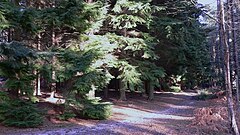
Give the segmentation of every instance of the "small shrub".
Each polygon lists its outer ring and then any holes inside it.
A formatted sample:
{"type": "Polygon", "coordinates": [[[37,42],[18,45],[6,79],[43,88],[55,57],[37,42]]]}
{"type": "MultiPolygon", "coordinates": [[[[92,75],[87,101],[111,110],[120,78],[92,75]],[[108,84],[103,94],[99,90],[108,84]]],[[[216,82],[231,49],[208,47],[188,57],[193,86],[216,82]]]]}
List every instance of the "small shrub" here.
{"type": "Polygon", "coordinates": [[[66,112],[64,112],[64,113],[57,116],[57,117],[59,120],[63,120],[64,121],[69,119],[72,118],[76,117],[76,114],[72,113],[74,112],[68,111],[66,112]]]}
{"type": "Polygon", "coordinates": [[[172,92],[181,92],[181,87],[179,86],[171,86],[170,89],[172,92]]]}
{"type": "Polygon", "coordinates": [[[33,96],[32,97],[31,95],[30,100],[32,103],[36,103],[40,101],[37,97],[33,96]]]}
{"type": "Polygon", "coordinates": [[[210,90],[202,89],[204,90],[199,90],[198,92],[197,99],[200,100],[204,100],[216,98],[216,95],[215,95],[210,92],[208,91],[210,90]]]}
{"type": "Polygon", "coordinates": [[[42,124],[43,120],[42,116],[34,105],[28,102],[23,101],[21,100],[17,100],[16,98],[16,100],[9,102],[4,102],[0,104],[0,116],[2,116],[0,120],[4,125],[8,126],[12,126],[24,128],[31,127],[36,127],[42,124]]]}
{"type": "Polygon", "coordinates": [[[10,99],[7,93],[2,91],[0,91],[0,103],[7,101],[11,100],[10,99]]]}
{"type": "MultiPolygon", "coordinates": [[[[4,102],[6,102],[10,100],[10,99],[6,92],[4,92],[0,91],[0,104],[4,102]]],[[[6,111],[0,108],[0,121],[4,120],[5,118],[3,114],[3,113],[6,111]]]]}
{"type": "Polygon", "coordinates": [[[90,119],[96,119],[100,120],[107,119],[111,114],[112,108],[112,104],[108,102],[100,102],[100,99],[83,99],[85,100],[80,100],[78,101],[74,100],[68,101],[71,106],[72,106],[70,110],[74,110],[73,111],[76,115],[78,117],[90,119]]]}
{"type": "Polygon", "coordinates": [[[110,117],[111,114],[112,104],[111,104],[107,102],[94,102],[96,103],[91,103],[86,105],[83,110],[83,116],[87,118],[94,119],[102,120],[104,119],[108,119],[106,118],[110,117]]]}

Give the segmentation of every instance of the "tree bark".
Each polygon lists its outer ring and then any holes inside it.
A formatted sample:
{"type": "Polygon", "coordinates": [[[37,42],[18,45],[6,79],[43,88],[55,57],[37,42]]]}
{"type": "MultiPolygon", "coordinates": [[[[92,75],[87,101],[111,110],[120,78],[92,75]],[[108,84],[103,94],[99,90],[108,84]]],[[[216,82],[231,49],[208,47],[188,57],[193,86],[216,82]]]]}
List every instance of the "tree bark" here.
{"type": "MultiPolygon", "coordinates": [[[[120,79],[119,86],[120,96],[120,100],[127,100],[125,90],[124,83],[122,79],[120,79]]],[[[127,29],[126,28],[122,29],[124,30],[124,37],[128,36],[127,35],[127,29]]]]}
{"type": "Polygon", "coordinates": [[[144,89],[141,94],[141,96],[145,98],[146,97],[147,98],[148,97],[147,93],[148,89],[148,81],[143,81],[144,85],[143,83],[144,87],[144,89]]]}
{"type": "MultiPolygon", "coordinates": [[[[34,95],[38,96],[42,95],[41,92],[41,76],[39,72],[40,71],[35,71],[35,73],[37,77],[35,81],[36,81],[36,85],[35,83],[36,87],[35,85],[34,95]]],[[[38,33],[37,38],[37,50],[40,51],[41,49],[41,35],[42,34],[38,33]]]]}
{"type": "Polygon", "coordinates": [[[125,89],[124,85],[125,85],[123,81],[120,79],[119,82],[119,86],[120,96],[119,100],[123,101],[127,100],[126,95],[125,89]]]}
{"type": "Polygon", "coordinates": [[[230,77],[230,65],[229,61],[230,59],[229,50],[229,46],[228,42],[225,21],[224,8],[223,4],[224,5],[222,0],[218,0],[219,2],[220,14],[220,19],[219,24],[221,28],[221,35],[223,40],[224,54],[224,61],[225,79],[225,86],[227,94],[227,100],[229,115],[229,119],[231,124],[231,128],[235,135],[239,135],[239,133],[236,121],[233,105],[233,100],[231,84],[230,77]]]}
{"type": "MultiPolygon", "coordinates": [[[[224,90],[224,87],[222,86],[225,86],[225,77],[224,62],[224,52],[223,41],[224,43],[222,36],[221,31],[222,33],[222,29],[221,25],[219,25],[218,30],[219,34],[218,32],[219,36],[219,44],[218,49],[219,49],[218,51],[219,63],[218,67],[219,65],[219,73],[220,87],[221,85],[224,90]]],[[[219,0],[216,2],[218,3],[217,6],[218,9],[217,9],[220,14],[221,10],[220,12],[221,9],[220,2],[219,0]]],[[[218,19],[219,20],[221,20],[221,16],[219,14],[218,19]]]]}
{"type": "MultiPolygon", "coordinates": [[[[54,68],[54,67],[56,64],[56,59],[57,59],[55,55],[52,57],[52,75],[51,90],[51,94],[50,98],[54,98],[54,97],[56,90],[57,86],[56,88],[57,85],[56,84],[56,72],[54,68]]],[[[54,29],[54,25],[52,23],[52,38],[51,36],[52,40],[52,46],[53,48],[56,47],[56,34],[54,29]]],[[[56,5],[55,0],[53,2],[53,6],[51,7],[55,8],[55,3],[56,5]]]]}
{"type": "Polygon", "coordinates": [[[237,110],[240,111],[240,105],[239,100],[240,102],[239,91],[239,74],[240,76],[239,69],[239,63],[238,54],[239,56],[238,50],[239,48],[238,47],[236,35],[235,24],[234,8],[235,6],[236,8],[236,6],[233,0],[228,1],[232,4],[230,7],[231,16],[231,20],[232,24],[231,22],[232,39],[234,54],[234,65],[235,73],[236,89],[236,96],[237,104],[236,102],[237,108],[237,110]]]}
{"type": "Polygon", "coordinates": [[[149,89],[148,96],[148,100],[153,100],[154,98],[154,87],[152,83],[153,82],[150,82],[148,83],[149,87],[148,85],[149,89]]]}
{"type": "Polygon", "coordinates": [[[105,87],[103,91],[104,91],[104,99],[108,99],[108,91],[109,93],[108,87],[105,87]]]}

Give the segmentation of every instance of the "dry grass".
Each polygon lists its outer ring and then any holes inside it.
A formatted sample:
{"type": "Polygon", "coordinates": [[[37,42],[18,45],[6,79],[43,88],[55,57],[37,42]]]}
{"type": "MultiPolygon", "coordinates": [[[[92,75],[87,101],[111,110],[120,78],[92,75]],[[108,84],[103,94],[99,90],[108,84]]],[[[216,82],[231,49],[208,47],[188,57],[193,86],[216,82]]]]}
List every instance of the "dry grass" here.
{"type": "Polygon", "coordinates": [[[228,119],[227,108],[225,107],[205,107],[203,108],[199,108],[194,111],[194,115],[195,117],[191,125],[192,126],[194,126],[198,128],[202,128],[220,132],[228,133],[229,132],[228,127],[228,119]]]}

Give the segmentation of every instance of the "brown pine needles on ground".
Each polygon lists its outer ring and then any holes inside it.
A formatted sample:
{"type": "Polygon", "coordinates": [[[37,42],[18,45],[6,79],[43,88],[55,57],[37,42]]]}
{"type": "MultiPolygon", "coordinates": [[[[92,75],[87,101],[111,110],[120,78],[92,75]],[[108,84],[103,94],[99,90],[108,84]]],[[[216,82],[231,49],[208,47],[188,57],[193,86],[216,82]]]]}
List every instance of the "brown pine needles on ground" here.
{"type": "Polygon", "coordinates": [[[194,117],[195,117],[192,122],[190,126],[193,126],[197,128],[202,128],[213,131],[220,131],[226,133],[228,133],[229,132],[228,116],[227,108],[225,107],[219,107],[215,106],[217,107],[209,107],[199,108],[194,110],[194,117]]]}

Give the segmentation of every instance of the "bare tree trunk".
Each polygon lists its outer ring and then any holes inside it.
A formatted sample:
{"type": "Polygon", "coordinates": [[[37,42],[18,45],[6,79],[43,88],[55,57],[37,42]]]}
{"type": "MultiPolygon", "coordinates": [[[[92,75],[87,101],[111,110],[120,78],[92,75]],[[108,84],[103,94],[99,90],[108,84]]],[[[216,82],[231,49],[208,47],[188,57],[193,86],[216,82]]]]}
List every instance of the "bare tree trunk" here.
{"type": "Polygon", "coordinates": [[[240,105],[239,100],[240,102],[239,91],[239,74],[240,76],[239,69],[239,63],[238,54],[239,56],[238,50],[239,48],[238,47],[236,36],[235,23],[234,8],[236,6],[233,0],[228,1],[232,4],[230,7],[231,16],[231,20],[232,24],[231,22],[232,36],[234,38],[232,38],[234,53],[234,64],[236,85],[236,95],[237,105],[236,103],[237,107],[237,110],[240,111],[240,105]]]}
{"type": "Polygon", "coordinates": [[[120,96],[119,100],[123,101],[127,100],[126,95],[125,89],[124,85],[125,85],[121,79],[119,81],[119,86],[120,96]]]}
{"type": "Polygon", "coordinates": [[[143,83],[144,89],[141,94],[142,97],[149,97],[147,96],[148,86],[148,81],[143,81],[144,85],[143,83]]]}
{"type": "Polygon", "coordinates": [[[108,87],[104,88],[104,98],[107,99],[108,99],[108,88],[106,88],[108,87]]]}
{"type": "MultiPolygon", "coordinates": [[[[54,97],[56,90],[56,72],[54,68],[56,64],[56,57],[55,54],[52,58],[52,75],[51,90],[51,94],[50,98],[54,98],[54,97]]],[[[54,29],[54,25],[52,24],[53,25],[52,28],[52,47],[55,47],[56,45],[56,34],[54,29]]],[[[55,3],[56,5],[55,0],[53,2],[53,6],[51,7],[55,8],[55,3]]]]}
{"type": "Polygon", "coordinates": [[[232,92],[235,88],[235,84],[233,83],[235,80],[235,72],[234,68],[235,70],[234,59],[234,46],[232,40],[232,27],[231,29],[232,23],[231,8],[232,8],[231,4],[232,4],[230,0],[227,0],[227,7],[225,13],[227,25],[224,27],[226,27],[227,39],[228,39],[227,42],[229,46],[229,55],[230,59],[229,57],[230,71],[230,77],[232,92]]]}
{"type": "MultiPolygon", "coordinates": [[[[120,78],[119,86],[120,96],[120,100],[127,100],[126,95],[124,84],[123,80],[121,79],[120,78]]],[[[125,38],[127,35],[127,29],[125,28],[123,29],[124,33],[125,38]]]]}
{"type": "Polygon", "coordinates": [[[211,71],[210,69],[211,73],[211,77],[210,82],[209,82],[211,87],[214,88],[216,87],[216,46],[214,40],[215,39],[217,38],[214,36],[210,39],[209,43],[210,41],[209,53],[210,51],[210,59],[211,57],[210,61],[211,65],[211,71]]]}
{"type": "Polygon", "coordinates": [[[229,113],[229,117],[231,125],[232,131],[233,131],[235,135],[239,135],[239,133],[236,121],[233,105],[233,100],[231,84],[230,77],[230,66],[229,62],[230,58],[229,51],[229,46],[228,42],[225,21],[224,8],[223,4],[224,5],[222,0],[217,0],[219,1],[220,13],[220,22],[219,24],[221,28],[221,34],[223,41],[223,46],[225,50],[224,53],[224,61],[225,79],[225,84],[227,95],[227,100],[229,113]]]}
{"type": "MultiPolygon", "coordinates": [[[[35,84],[34,95],[38,96],[42,95],[41,92],[41,76],[39,72],[40,71],[34,71],[36,76],[38,77],[35,79],[36,83],[35,84]]],[[[37,48],[39,52],[41,49],[41,35],[39,32],[37,36],[38,40],[37,38],[38,42],[37,40],[37,48]]]]}
{"type": "MultiPolygon", "coordinates": [[[[50,98],[54,98],[54,97],[56,90],[56,72],[54,68],[54,67],[56,64],[56,58],[55,54],[52,58],[52,75],[51,90],[51,94],[50,98]]],[[[53,27],[52,34],[52,45],[55,46],[55,34],[54,29],[53,27]]]]}
{"type": "Polygon", "coordinates": [[[38,96],[42,95],[41,92],[41,77],[40,73],[38,73],[37,78],[37,91],[36,95],[38,95],[38,96]]]}
{"type": "MultiPolygon", "coordinates": [[[[225,77],[224,62],[224,50],[225,52],[223,45],[224,43],[221,32],[222,32],[222,28],[220,24],[218,29],[219,35],[219,47],[218,45],[219,49],[218,53],[219,57],[219,77],[221,84],[220,86],[224,89],[225,83],[225,77]]],[[[219,13],[221,9],[220,2],[221,1],[217,0],[217,9],[219,13]]],[[[221,16],[219,14],[218,19],[221,20],[221,16]]]]}
{"type": "Polygon", "coordinates": [[[153,82],[150,82],[148,83],[149,87],[148,85],[149,89],[148,96],[148,100],[153,100],[154,98],[154,87],[152,83],[153,82]]]}
{"type": "Polygon", "coordinates": [[[52,61],[53,66],[52,71],[52,76],[51,89],[51,94],[50,98],[54,98],[54,97],[56,90],[56,72],[54,68],[54,65],[56,65],[56,56],[53,56],[52,61]]]}

